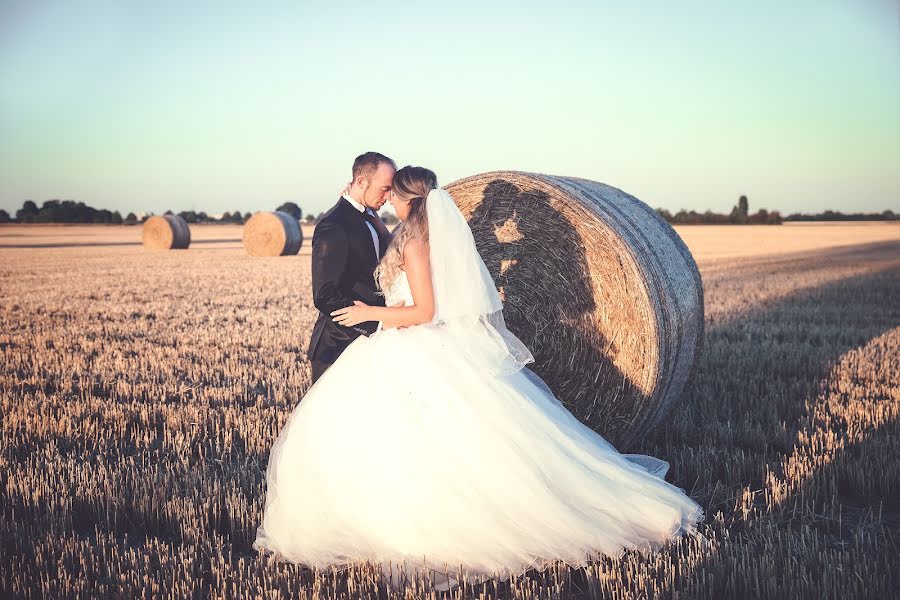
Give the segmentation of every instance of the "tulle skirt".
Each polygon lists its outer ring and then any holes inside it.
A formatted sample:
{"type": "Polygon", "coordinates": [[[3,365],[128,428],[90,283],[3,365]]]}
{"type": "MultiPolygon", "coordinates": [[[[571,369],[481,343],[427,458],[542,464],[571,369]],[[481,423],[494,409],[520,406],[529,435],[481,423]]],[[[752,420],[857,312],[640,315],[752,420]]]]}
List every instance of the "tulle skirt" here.
{"type": "Polygon", "coordinates": [[[452,585],[442,574],[462,568],[477,582],[492,576],[502,579],[557,560],[582,567],[599,553],[619,557],[625,549],[656,549],[674,536],[697,533],[704,511],[684,490],[663,480],[670,464],[651,456],[619,453],[612,445],[573,416],[534,373],[526,368],[505,376],[490,373],[437,324],[400,329],[389,329],[355,340],[298,403],[271,449],[266,475],[267,486],[264,513],[253,547],[262,552],[272,552],[287,560],[312,567],[345,566],[364,559],[382,564],[388,572],[413,576],[415,570],[452,585]]]}

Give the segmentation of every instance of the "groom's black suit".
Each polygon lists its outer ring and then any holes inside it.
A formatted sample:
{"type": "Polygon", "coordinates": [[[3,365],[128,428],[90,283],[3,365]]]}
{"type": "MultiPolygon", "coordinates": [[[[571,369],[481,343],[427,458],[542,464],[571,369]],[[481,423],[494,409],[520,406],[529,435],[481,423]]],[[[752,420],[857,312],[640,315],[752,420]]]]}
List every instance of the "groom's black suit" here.
{"type": "MultiPolygon", "coordinates": [[[[349,344],[361,335],[369,335],[376,330],[377,322],[366,322],[349,327],[335,323],[330,312],[352,305],[355,299],[370,305],[385,306],[384,296],[378,296],[373,274],[378,261],[370,229],[366,223],[366,217],[342,196],[315,226],[312,243],[312,283],[314,304],[320,312],[312,332],[308,353],[313,369],[313,383],[333,363],[349,344]]],[[[390,242],[390,233],[383,227],[375,227],[379,242],[379,256],[383,256],[390,242]]]]}

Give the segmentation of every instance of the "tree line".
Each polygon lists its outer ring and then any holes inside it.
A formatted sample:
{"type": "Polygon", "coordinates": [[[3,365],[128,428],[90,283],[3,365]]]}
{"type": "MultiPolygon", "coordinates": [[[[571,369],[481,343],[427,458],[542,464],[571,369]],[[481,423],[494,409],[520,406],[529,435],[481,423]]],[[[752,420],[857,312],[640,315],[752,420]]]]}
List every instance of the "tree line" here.
{"type": "MultiPolygon", "coordinates": [[[[768,211],[762,208],[751,214],[747,197],[742,195],[729,214],[719,214],[708,210],[702,213],[682,209],[674,214],[664,208],[657,208],[656,212],[668,222],[674,224],[780,224],[786,221],[830,221],[899,220],[900,216],[889,209],[879,213],[845,213],[829,210],[815,214],[793,213],[784,217],[777,211],[768,211]]],[[[82,202],[53,199],[45,201],[40,208],[31,200],[24,201],[22,208],[16,211],[14,218],[5,210],[0,209],[0,223],[16,222],[23,223],[101,223],[134,225],[143,222],[154,213],[148,213],[139,219],[132,211],[123,218],[120,212],[93,208],[82,202]]],[[[253,215],[249,212],[226,212],[216,219],[203,211],[182,211],[177,213],[167,210],[164,214],[177,214],[190,223],[229,223],[242,224],[253,215]]],[[[301,208],[295,202],[286,202],[275,209],[292,215],[299,220],[313,225],[320,220],[324,213],[303,215],[301,208]]],[[[398,223],[396,216],[383,210],[381,217],[389,226],[398,223]]]]}
{"type": "MultiPolygon", "coordinates": [[[[87,223],[132,224],[142,223],[155,213],[148,213],[139,218],[132,211],[123,218],[120,212],[94,208],[82,202],[53,199],[45,201],[40,208],[31,200],[26,200],[13,218],[4,210],[0,209],[0,222],[39,223],[87,223]]],[[[177,213],[167,210],[164,214],[177,214],[190,223],[218,222],[225,223],[243,223],[253,215],[249,212],[241,213],[240,211],[226,212],[216,219],[203,211],[182,211],[177,213]]],[[[277,208],[295,216],[299,220],[302,216],[302,211],[296,203],[288,202],[277,208]]]]}
{"type": "MultiPolygon", "coordinates": [[[[123,218],[120,212],[93,208],[82,202],[53,199],[45,201],[41,207],[31,200],[26,200],[13,218],[7,211],[0,209],[0,223],[97,223],[134,225],[145,221],[155,213],[148,213],[139,218],[132,211],[123,218]]],[[[176,214],[181,217],[188,223],[227,223],[242,224],[252,216],[251,212],[224,212],[220,217],[214,217],[203,211],[182,211],[177,213],[167,210],[164,214],[176,214]]],[[[274,209],[293,215],[298,221],[304,221],[309,224],[316,224],[325,213],[303,215],[302,209],[295,202],[286,202],[274,209]]],[[[389,225],[398,223],[395,215],[382,211],[381,217],[389,225]]]]}
{"type": "Polygon", "coordinates": [[[797,221],[882,221],[899,220],[900,216],[890,210],[886,210],[880,213],[845,213],[829,210],[816,214],[793,213],[783,217],[778,210],[768,211],[764,207],[751,214],[749,210],[749,202],[746,196],[742,195],[729,214],[714,213],[710,210],[700,213],[693,210],[689,211],[682,209],[674,214],[663,208],[657,208],[656,212],[668,222],[675,224],[780,224],[784,222],[797,221]]]}
{"type": "Polygon", "coordinates": [[[746,196],[742,195],[729,214],[714,213],[710,210],[700,213],[693,210],[687,211],[682,209],[673,215],[668,210],[661,208],[656,209],[657,213],[670,223],[677,224],[780,224],[784,220],[778,211],[769,211],[765,209],[761,209],[751,215],[749,211],[749,202],[746,196]]]}

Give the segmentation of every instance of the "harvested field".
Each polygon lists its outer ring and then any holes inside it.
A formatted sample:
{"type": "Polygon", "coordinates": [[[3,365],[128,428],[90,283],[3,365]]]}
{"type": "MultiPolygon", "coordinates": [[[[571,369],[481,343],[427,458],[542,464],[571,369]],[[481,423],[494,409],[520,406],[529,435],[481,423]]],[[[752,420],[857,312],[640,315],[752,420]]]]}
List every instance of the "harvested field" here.
{"type": "MultiPolygon", "coordinates": [[[[191,226],[191,248],[177,252],[146,252],[141,246],[140,226],[0,226],[0,597],[346,598],[395,597],[365,564],[349,573],[321,572],[258,558],[251,547],[264,500],[264,470],[271,443],[311,381],[305,351],[316,314],[311,301],[309,244],[297,256],[250,257],[241,246],[240,226],[191,226]]],[[[670,461],[668,480],[686,489],[706,510],[708,544],[679,540],[657,554],[628,553],[620,560],[601,557],[587,569],[554,568],[499,584],[457,591],[464,597],[541,598],[628,598],[633,597],[884,598],[896,596],[900,574],[900,301],[900,228],[895,225],[678,226],[699,265],[705,290],[705,342],[695,375],[667,420],[631,450],[670,461]]],[[[407,597],[441,597],[423,584],[407,597]]]]}

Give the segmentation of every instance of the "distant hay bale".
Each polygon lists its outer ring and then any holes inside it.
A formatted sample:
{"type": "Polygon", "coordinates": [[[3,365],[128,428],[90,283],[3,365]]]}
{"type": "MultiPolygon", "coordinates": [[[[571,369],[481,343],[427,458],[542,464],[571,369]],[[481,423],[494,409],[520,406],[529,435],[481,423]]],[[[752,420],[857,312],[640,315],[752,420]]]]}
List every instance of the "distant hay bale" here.
{"type": "Polygon", "coordinates": [[[182,217],[172,214],[150,216],[144,223],[142,229],[142,241],[145,248],[154,249],[186,249],[190,246],[191,236],[189,226],[182,217]]]}
{"type": "Polygon", "coordinates": [[[250,256],[273,256],[296,255],[299,251],[303,241],[302,230],[297,219],[290,214],[280,211],[256,212],[245,224],[243,230],[243,246],[250,256]]]}
{"type": "Polygon", "coordinates": [[[674,229],[649,206],[617,188],[584,179],[509,171],[496,171],[465,178],[445,186],[468,220],[480,252],[504,298],[504,315],[508,325],[536,355],[532,366],[575,416],[623,450],[661,421],[677,401],[694,368],[701,347],[704,327],[702,281],[693,257],[674,229]]]}

